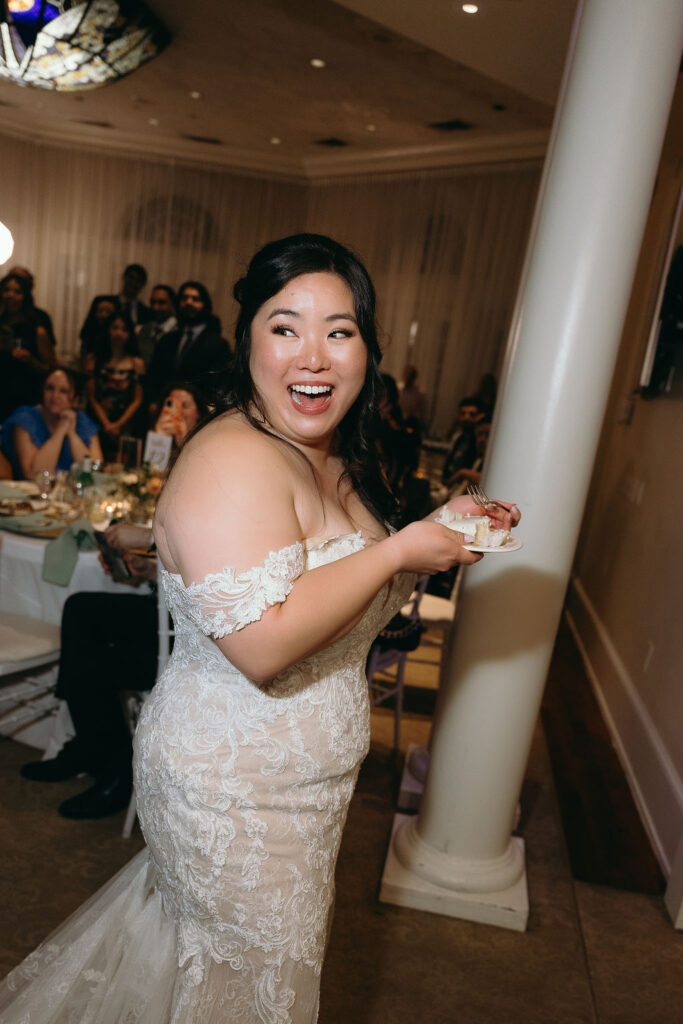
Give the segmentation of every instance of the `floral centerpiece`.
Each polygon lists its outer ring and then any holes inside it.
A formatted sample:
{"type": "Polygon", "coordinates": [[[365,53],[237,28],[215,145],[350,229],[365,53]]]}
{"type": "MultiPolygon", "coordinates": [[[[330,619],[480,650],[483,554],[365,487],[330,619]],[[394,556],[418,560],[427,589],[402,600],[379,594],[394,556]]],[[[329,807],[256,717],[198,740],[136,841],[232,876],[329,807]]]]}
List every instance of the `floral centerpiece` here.
{"type": "Polygon", "coordinates": [[[126,471],[119,479],[120,488],[125,491],[130,504],[130,514],[126,517],[135,522],[146,523],[153,518],[157,499],[163,487],[165,476],[159,469],[147,463],[143,463],[138,469],[126,471]]]}

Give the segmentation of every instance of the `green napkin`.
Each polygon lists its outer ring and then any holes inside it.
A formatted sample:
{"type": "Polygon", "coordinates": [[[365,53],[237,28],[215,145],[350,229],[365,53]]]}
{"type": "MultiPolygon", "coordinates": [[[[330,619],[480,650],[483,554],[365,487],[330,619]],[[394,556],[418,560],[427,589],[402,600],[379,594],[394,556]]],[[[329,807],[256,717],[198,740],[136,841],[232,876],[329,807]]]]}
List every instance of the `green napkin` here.
{"type": "Polygon", "coordinates": [[[27,495],[23,491],[9,483],[0,480],[0,499],[22,500],[26,500],[27,495]]]}
{"type": "Polygon", "coordinates": [[[42,577],[47,582],[67,586],[71,580],[77,562],[79,550],[93,550],[96,546],[93,527],[87,520],[80,518],[65,527],[59,537],[49,542],[46,546],[44,555],[42,577]]]}

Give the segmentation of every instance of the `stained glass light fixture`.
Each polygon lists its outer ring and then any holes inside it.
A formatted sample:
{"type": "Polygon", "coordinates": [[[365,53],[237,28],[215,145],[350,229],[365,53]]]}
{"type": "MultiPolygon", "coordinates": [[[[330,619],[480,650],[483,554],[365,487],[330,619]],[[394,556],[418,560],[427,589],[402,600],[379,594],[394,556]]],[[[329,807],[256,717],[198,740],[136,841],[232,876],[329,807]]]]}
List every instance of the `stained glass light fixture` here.
{"type": "Polygon", "coordinates": [[[158,54],[170,40],[170,33],[140,0],[84,0],[0,0],[0,76],[22,85],[52,90],[69,91],[97,88],[123,77],[158,54]]]}

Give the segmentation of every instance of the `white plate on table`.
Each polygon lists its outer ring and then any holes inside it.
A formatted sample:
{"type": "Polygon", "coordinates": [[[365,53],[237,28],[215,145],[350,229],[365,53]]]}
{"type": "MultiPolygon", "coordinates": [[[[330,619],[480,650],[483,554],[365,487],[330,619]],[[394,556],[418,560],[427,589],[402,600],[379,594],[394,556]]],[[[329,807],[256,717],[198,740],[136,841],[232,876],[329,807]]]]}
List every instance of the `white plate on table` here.
{"type": "Polygon", "coordinates": [[[488,547],[472,544],[464,544],[463,547],[467,550],[477,553],[487,554],[492,553],[507,553],[519,550],[523,547],[523,542],[518,538],[514,537],[510,537],[504,544],[497,547],[488,547]]]}
{"type": "Polygon", "coordinates": [[[22,499],[4,499],[0,500],[0,513],[4,516],[27,515],[35,512],[42,511],[48,507],[48,501],[43,499],[32,499],[27,497],[22,499]]]}
{"type": "Polygon", "coordinates": [[[22,492],[24,494],[28,496],[37,496],[40,492],[39,488],[33,481],[25,480],[15,480],[11,482],[11,486],[22,492]]]}

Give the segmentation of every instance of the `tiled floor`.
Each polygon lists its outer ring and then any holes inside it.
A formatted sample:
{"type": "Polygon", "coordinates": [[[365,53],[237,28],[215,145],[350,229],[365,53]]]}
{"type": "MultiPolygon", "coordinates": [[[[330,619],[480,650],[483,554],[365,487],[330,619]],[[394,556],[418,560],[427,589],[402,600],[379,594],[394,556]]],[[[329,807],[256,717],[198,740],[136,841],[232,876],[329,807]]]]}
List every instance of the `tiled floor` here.
{"type": "MultiPolygon", "coordinates": [[[[520,830],[526,841],[531,916],[527,932],[523,934],[378,903],[377,894],[394,810],[400,760],[390,749],[394,717],[389,709],[373,712],[373,742],[351,807],[338,864],[335,918],[323,978],[320,1024],[672,1024],[683,1022],[683,936],[673,930],[660,897],[573,882],[571,878],[546,746],[540,727],[536,733],[523,792],[520,830]]],[[[0,852],[0,895],[4,910],[0,934],[0,971],[13,965],[140,847],[139,835],[128,841],[120,839],[121,817],[95,822],[69,822],[54,813],[59,800],[83,787],[83,780],[50,786],[28,783],[18,777],[18,766],[32,752],[9,740],[0,742],[0,823],[5,839],[0,852]]],[[[410,742],[426,742],[430,726],[429,709],[437,670],[422,665],[413,668],[407,680],[421,691],[408,702],[423,712],[408,711],[403,718],[402,749],[410,742]]]]}

